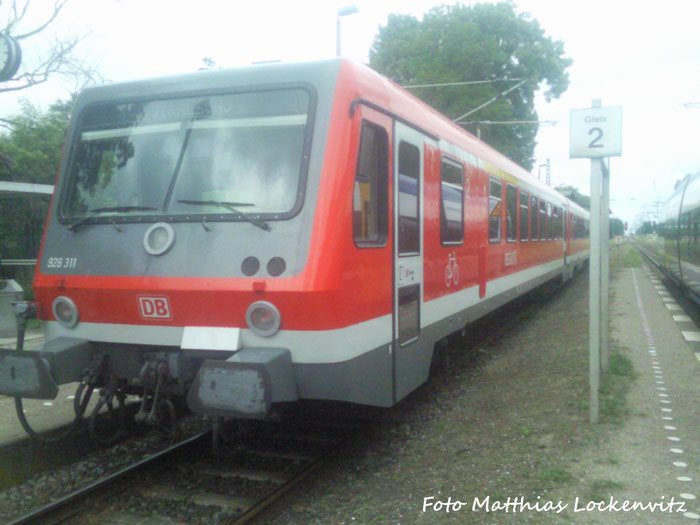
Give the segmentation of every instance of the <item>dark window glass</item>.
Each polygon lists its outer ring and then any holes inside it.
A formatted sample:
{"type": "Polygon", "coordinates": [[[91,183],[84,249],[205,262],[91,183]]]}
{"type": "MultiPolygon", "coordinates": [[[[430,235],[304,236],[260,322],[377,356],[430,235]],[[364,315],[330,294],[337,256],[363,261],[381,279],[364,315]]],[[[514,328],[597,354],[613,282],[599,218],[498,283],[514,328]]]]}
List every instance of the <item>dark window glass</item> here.
{"type": "Polygon", "coordinates": [[[517,187],[508,184],[506,188],[506,235],[507,241],[512,242],[517,241],[517,212],[518,208],[517,197],[517,187]]]}
{"type": "Polygon", "coordinates": [[[549,203],[547,203],[547,208],[546,210],[547,214],[546,223],[547,221],[547,226],[546,230],[547,234],[547,239],[552,241],[553,237],[553,232],[552,209],[552,205],[549,203]]]}
{"type": "Polygon", "coordinates": [[[419,313],[420,285],[413,285],[398,289],[399,299],[399,343],[403,345],[414,340],[418,337],[420,324],[419,313]]]}
{"type": "Polygon", "coordinates": [[[520,241],[527,241],[529,238],[529,194],[521,190],[520,195],[520,241]]]}
{"type": "Polygon", "coordinates": [[[559,207],[554,207],[555,218],[556,230],[556,234],[555,238],[561,240],[563,236],[562,209],[559,207]]]}
{"type": "Polygon", "coordinates": [[[502,216],[503,212],[502,207],[502,182],[497,179],[490,179],[489,190],[489,241],[492,243],[500,242],[502,237],[502,216]]]}
{"type": "Polygon", "coordinates": [[[399,217],[398,249],[399,254],[420,253],[419,199],[419,190],[420,156],[419,149],[415,146],[402,141],[399,146],[399,160],[398,164],[399,174],[399,203],[398,207],[399,217]]]}
{"type": "Polygon", "coordinates": [[[354,186],[353,207],[353,225],[354,239],[358,245],[369,245],[380,246],[386,243],[388,228],[388,137],[386,132],[383,128],[364,122],[362,128],[358,157],[358,162],[354,186]]]}
{"type": "Polygon", "coordinates": [[[540,234],[539,236],[540,240],[546,240],[547,236],[546,226],[547,222],[546,219],[547,215],[546,208],[546,203],[540,199],[539,206],[539,228],[540,234]]]}
{"type": "Polygon", "coordinates": [[[210,201],[240,202],[240,212],[253,215],[271,214],[276,218],[290,217],[302,204],[305,160],[308,156],[312,102],[310,93],[302,89],[280,89],[252,92],[115,103],[100,103],[87,106],[80,115],[61,215],[73,217],[90,215],[90,210],[101,208],[120,208],[114,213],[122,216],[163,215],[179,220],[190,220],[192,214],[215,214],[233,221],[243,221],[240,215],[210,201]]]}
{"type": "Polygon", "coordinates": [[[441,166],[441,201],[440,216],[441,238],[441,243],[461,243],[463,240],[463,195],[464,179],[463,170],[461,166],[447,160],[443,159],[441,166]]]}
{"type": "Polygon", "coordinates": [[[538,206],[536,197],[532,196],[531,198],[530,215],[531,219],[530,238],[532,242],[538,240],[538,206]]]}

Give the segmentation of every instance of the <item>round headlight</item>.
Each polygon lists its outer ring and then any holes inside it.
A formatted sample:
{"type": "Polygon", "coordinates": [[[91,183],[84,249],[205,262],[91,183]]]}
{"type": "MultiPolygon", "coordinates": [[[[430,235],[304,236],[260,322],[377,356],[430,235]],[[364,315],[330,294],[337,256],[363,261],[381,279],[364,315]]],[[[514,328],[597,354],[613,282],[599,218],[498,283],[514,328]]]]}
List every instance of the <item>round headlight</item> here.
{"type": "Polygon", "coordinates": [[[79,317],[79,312],[74,302],[69,298],[65,296],[59,296],[52,302],[52,310],[55,317],[62,325],[68,328],[72,328],[78,323],[79,317]]]}
{"type": "Polygon", "coordinates": [[[143,240],[143,246],[147,253],[157,256],[165,253],[170,249],[174,242],[175,238],[174,230],[170,224],[161,222],[151,225],[145,232],[143,240]]]}
{"type": "Polygon", "coordinates": [[[281,317],[279,312],[273,304],[265,301],[259,301],[250,305],[246,314],[246,320],[248,325],[254,333],[260,336],[266,337],[274,335],[279,329],[281,322],[281,317]]]}

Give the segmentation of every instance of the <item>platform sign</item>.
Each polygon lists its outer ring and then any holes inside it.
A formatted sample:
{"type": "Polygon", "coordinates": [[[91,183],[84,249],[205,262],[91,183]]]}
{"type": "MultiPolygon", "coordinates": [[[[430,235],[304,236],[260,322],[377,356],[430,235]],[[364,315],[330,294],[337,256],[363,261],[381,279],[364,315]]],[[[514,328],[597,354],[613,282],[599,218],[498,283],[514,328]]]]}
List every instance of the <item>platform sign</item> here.
{"type": "Polygon", "coordinates": [[[593,107],[584,109],[575,109],[570,111],[570,158],[599,158],[615,156],[620,156],[622,152],[622,107],[593,107]]]}

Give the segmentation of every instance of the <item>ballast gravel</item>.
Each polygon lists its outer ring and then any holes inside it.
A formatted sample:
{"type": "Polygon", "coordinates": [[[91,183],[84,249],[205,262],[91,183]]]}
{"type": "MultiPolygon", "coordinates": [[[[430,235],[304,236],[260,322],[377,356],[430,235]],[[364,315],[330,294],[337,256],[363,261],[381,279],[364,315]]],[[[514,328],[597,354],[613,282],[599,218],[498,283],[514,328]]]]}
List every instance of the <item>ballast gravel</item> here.
{"type": "MultiPolygon", "coordinates": [[[[81,488],[136,462],[140,461],[171,446],[172,442],[156,432],[151,432],[145,435],[126,439],[113,446],[89,452],[80,460],[53,470],[35,475],[18,484],[0,492],[0,523],[21,517],[34,509],[44,506],[81,488]]],[[[210,428],[211,422],[193,417],[181,419],[178,428],[178,439],[184,439],[198,434],[210,428]]]]}

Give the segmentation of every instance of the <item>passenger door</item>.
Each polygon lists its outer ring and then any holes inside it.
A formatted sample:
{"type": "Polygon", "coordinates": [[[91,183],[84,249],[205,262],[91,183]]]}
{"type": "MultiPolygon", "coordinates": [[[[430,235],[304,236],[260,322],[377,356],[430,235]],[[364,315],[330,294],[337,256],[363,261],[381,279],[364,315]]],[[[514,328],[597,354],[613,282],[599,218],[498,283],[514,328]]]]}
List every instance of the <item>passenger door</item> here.
{"type": "Polygon", "coordinates": [[[423,134],[399,122],[395,122],[394,139],[394,185],[394,278],[393,353],[394,359],[394,389],[395,401],[399,400],[425,381],[429,370],[432,349],[421,343],[421,316],[423,305],[423,200],[424,147],[427,139],[423,134]]]}

